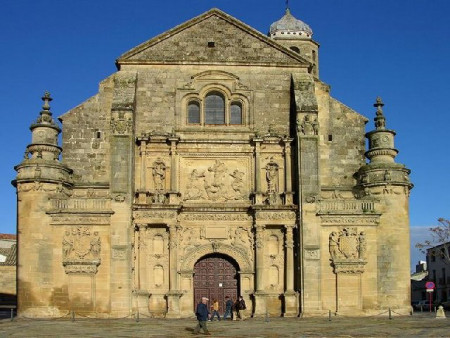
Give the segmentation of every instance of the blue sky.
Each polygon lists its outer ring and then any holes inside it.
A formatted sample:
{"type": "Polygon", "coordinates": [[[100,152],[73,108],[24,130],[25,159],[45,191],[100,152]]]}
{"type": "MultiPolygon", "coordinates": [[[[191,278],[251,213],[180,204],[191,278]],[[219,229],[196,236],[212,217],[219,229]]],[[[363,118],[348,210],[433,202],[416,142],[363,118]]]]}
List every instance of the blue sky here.
{"type": "MultiPolygon", "coordinates": [[[[314,38],[321,46],[319,53],[321,79],[330,85],[333,96],[370,119],[366,130],[372,130],[375,110],[372,106],[378,94],[384,100],[388,128],[396,130],[396,146],[400,152],[396,160],[412,169],[411,179],[415,186],[411,194],[411,211],[412,241],[416,242],[426,235],[426,227],[436,224],[439,217],[449,218],[449,140],[447,131],[450,120],[448,101],[450,94],[450,43],[450,0],[330,0],[300,1],[290,0],[290,7],[293,15],[309,24],[314,32],[314,38]]],[[[100,81],[115,71],[115,59],[131,48],[213,7],[217,7],[262,32],[267,34],[270,24],[284,15],[285,1],[245,0],[241,1],[229,0],[152,1],[144,0],[117,1],[113,0],[39,1],[12,0],[3,2],[0,14],[0,35],[2,44],[0,86],[3,125],[0,139],[5,151],[0,167],[0,233],[15,233],[16,215],[16,193],[10,182],[15,176],[14,165],[20,163],[25,149],[31,138],[29,126],[37,117],[41,108],[40,98],[45,90],[50,91],[53,97],[52,112],[57,117],[96,93],[100,81]]],[[[413,251],[412,262],[421,257],[413,251]]]]}

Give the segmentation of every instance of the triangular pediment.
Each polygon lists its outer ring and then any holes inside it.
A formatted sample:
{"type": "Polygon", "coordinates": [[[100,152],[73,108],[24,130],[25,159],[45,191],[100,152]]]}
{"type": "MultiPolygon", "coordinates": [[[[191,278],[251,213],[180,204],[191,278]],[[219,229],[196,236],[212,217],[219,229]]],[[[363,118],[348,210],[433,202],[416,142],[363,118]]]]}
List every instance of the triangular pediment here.
{"type": "Polygon", "coordinates": [[[208,63],[216,64],[220,63],[231,64],[256,64],[287,65],[301,67],[308,67],[309,63],[298,54],[280,45],[268,37],[233,17],[217,9],[212,9],[207,12],[184,23],[132,49],[121,56],[117,61],[118,68],[122,64],[183,63],[203,64],[208,63]]]}

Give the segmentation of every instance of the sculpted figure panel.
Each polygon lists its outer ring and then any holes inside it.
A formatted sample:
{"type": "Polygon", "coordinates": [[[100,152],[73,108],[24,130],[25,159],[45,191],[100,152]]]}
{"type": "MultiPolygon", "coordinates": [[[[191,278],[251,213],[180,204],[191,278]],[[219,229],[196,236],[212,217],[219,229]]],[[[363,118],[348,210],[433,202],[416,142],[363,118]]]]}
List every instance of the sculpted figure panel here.
{"type": "Polygon", "coordinates": [[[209,201],[214,202],[234,201],[243,200],[249,198],[250,182],[248,163],[247,159],[218,159],[214,160],[190,160],[182,161],[181,167],[186,167],[188,171],[184,184],[182,183],[185,187],[183,195],[183,200],[191,202],[209,201]]]}

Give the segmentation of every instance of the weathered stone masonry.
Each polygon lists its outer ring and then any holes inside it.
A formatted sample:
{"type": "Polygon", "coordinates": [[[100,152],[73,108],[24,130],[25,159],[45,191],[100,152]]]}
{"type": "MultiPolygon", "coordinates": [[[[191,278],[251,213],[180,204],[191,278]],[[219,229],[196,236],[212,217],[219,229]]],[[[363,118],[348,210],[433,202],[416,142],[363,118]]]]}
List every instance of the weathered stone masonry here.
{"type": "Polygon", "coordinates": [[[408,168],[395,162],[394,131],[387,129],[381,98],[376,101],[375,129],[364,135],[367,119],[330,96],[330,87],[319,79],[318,44],[312,40],[312,29],[289,12],[272,24],[268,37],[221,11],[214,8],[128,51],[116,60],[118,71],[100,83],[98,94],[59,117],[64,131],[61,148],[56,141],[61,130],[50,112],[50,93],[43,96],[44,105],[37,121],[31,125],[32,139],[20,164],[15,167],[18,202],[18,315],[53,318],[71,312],[106,317],[141,315],[172,318],[192,316],[196,302],[205,295],[213,299],[242,295],[247,303],[247,315],[318,315],[332,311],[339,314],[367,315],[389,307],[400,313],[409,313],[409,225],[408,202],[411,187],[408,168]],[[369,139],[369,150],[365,149],[364,136],[369,139]]]}

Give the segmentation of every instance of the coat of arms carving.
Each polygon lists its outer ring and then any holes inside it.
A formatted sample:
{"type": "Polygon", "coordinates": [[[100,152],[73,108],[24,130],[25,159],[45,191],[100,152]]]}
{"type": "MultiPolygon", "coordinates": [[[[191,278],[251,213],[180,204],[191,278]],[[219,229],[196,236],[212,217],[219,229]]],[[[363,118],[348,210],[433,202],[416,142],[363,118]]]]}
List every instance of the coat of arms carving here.
{"type": "Polygon", "coordinates": [[[329,248],[332,262],[335,268],[335,272],[348,272],[350,273],[363,272],[363,268],[366,263],[366,252],[367,248],[366,241],[366,235],[364,231],[358,232],[357,227],[347,227],[339,231],[333,231],[329,236],[329,248]]]}
{"type": "Polygon", "coordinates": [[[65,267],[67,273],[74,272],[84,272],[89,273],[93,272],[92,268],[88,266],[95,266],[95,271],[96,273],[96,268],[100,263],[101,241],[98,231],[92,231],[90,227],[84,226],[78,226],[66,231],[62,241],[62,248],[63,264],[65,267]]]}

